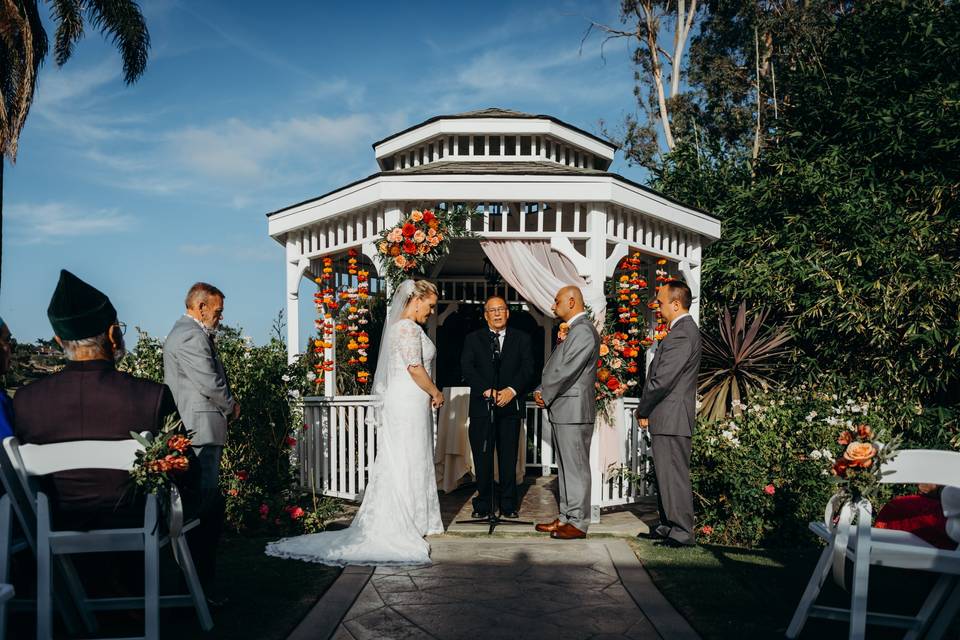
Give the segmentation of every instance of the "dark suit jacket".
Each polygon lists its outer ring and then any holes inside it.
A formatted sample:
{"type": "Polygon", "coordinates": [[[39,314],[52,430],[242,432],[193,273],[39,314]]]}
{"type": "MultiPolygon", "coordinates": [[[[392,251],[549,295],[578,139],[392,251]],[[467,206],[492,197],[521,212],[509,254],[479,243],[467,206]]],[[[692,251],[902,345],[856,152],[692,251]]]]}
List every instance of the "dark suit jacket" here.
{"type": "MultiPolygon", "coordinates": [[[[14,395],[15,434],[21,443],[43,444],[76,440],[118,440],[130,438],[130,431],[158,432],[166,416],[176,411],[172,396],[165,385],[139,378],[116,370],[113,363],[105,360],[69,362],[64,370],[22,388],[14,395]]],[[[134,494],[127,472],[112,470],[74,470],[53,475],[43,488],[52,493],[51,500],[60,516],[85,515],[108,514],[129,505],[134,494]]]]}
{"type": "MultiPolygon", "coordinates": [[[[499,388],[512,387],[517,393],[516,398],[507,405],[497,410],[497,415],[502,416],[520,415],[523,411],[522,404],[533,382],[534,364],[530,338],[525,332],[508,327],[503,342],[499,375],[499,388]]],[[[464,341],[461,356],[461,369],[464,381],[471,387],[470,417],[485,417],[489,414],[486,401],[482,393],[492,386],[494,381],[493,348],[492,336],[488,326],[467,335],[464,341]]]]}
{"type": "Polygon", "coordinates": [[[687,316],[677,322],[658,347],[650,367],[636,413],[639,418],[649,418],[649,429],[651,434],[659,435],[692,436],[696,419],[696,402],[697,380],[701,356],[701,341],[698,327],[691,317],[687,316]]]}

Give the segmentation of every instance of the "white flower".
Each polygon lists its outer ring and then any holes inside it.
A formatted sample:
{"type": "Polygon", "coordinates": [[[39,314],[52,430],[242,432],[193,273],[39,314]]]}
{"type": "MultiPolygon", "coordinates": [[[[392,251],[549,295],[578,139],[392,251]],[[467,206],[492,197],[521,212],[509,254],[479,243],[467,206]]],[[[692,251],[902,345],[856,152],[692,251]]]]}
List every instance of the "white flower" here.
{"type": "Polygon", "coordinates": [[[299,390],[294,389],[294,390],[289,391],[289,396],[295,398],[299,398],[300,394],[299,390]]]}
{"type": "Polygon", "coordinates": [[[818,415],[816,411],[812,411],[806,416],[805,420],[809,423],[813,421],[818,415]]]}
{"type": "Polygon", "coordinates": [[[306,375],[307,379],[311,382],[315,381],[317,376],[314,372],[308,372],[306,375]]]}
{"type": "Polygon", "coordinates": [[[814,460],[820,460],[823,456],[822,452],[819,450],[812,450],[808,455],[808,457],[814,460]]]}
{"type": "Polygon", "coordinates": [[[285,382],[289,382],[291,379],[289,375],[285,374],[283,374],[281,379],[285,382]]]}

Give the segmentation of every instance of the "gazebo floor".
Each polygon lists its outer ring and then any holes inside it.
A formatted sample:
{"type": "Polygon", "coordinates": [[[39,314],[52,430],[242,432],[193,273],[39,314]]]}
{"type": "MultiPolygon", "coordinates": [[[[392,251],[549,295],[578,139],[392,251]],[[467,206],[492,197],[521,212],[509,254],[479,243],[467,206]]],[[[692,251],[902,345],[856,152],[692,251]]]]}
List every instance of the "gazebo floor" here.
{"type": "MultiPolygon", "coordinates": [[[[639,503],[604,509],[601,515],[601,522],[590,525],[589,533],[622,536],[635,536],[649,531],[648,525],[657,521],[656,498],[644,498],[639,503]]],[[[545,476],[529,474],[520,488],[521,498],[520,520],[535,522],[547,522],[557,517],[557,475],[545,476]]],[[[474,483],[468,483],[454,491],[439,496],[442,519],[447,532],[451,534],[463,534],[486,533],[489,529],[487,524],[458,524],[458,521],[470,519],[472,508],[472,498],[476,493],[474,483]]],[[[496,527],[494,535],[543,535],[534,531],[533,526],[513,525],[504,525],[496,527]]],[[[356,505],[346,504],[344,514],[336,520],[331,529],[348,525],[356,512],[356,505]]]]}

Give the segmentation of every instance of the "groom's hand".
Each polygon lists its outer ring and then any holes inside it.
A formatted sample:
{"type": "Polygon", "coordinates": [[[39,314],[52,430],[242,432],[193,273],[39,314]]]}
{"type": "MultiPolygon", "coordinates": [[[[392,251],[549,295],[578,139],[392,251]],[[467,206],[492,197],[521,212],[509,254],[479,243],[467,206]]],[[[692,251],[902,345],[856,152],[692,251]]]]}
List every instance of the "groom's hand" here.
{"type": "Polygon", "coordinates": [[[642,418],[638,417],[638,426],[642,429],[648,429],[649,427],[649,419],[647,418],[642,418]]]}
{"type": "Polygon", "coordinates": [[[498,407],[504,407],[511,401],[515,398],[516,394],[512,389],[508,387],[497,392],[496,395],[496,403],[498,407]]]}
{"type": "Polygon", "coordinates": [[[535,391],[534,396],[534,400],[541,409],[545,408],[545,403],[543,399],[542,395],[540,391],[535,391]]]}
{"type": "Polygon", "coordinates": [[[483,392],[483,396],[486,398],[490,398],[491,396],[494,392],[495,391],[491,388],[492,389],[488,389],[483,392]]]}

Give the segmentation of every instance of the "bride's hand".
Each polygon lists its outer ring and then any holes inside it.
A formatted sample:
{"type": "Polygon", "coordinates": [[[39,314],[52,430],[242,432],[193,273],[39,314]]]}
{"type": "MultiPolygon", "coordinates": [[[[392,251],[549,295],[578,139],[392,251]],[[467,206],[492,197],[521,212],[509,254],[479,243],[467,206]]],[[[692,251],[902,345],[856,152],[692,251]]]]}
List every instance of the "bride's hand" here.
{"type": "Polygon", "coordinates": [[[442,407],[444,403],[444,399],[442,391],[437,390],[431,397],[431,404],[433,408],[438,408],[442,407]]]}

